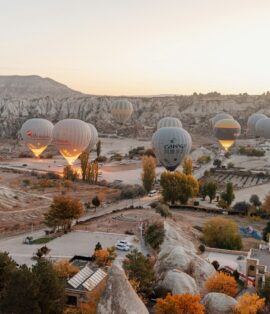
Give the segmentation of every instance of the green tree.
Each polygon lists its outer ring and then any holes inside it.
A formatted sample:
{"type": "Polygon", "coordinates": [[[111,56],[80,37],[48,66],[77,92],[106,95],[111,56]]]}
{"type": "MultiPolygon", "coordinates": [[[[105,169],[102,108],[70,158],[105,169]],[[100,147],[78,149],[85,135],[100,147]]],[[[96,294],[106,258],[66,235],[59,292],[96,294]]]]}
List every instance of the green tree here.
{"type": "Polygon", "coordinates": [[[164,240],[165,234],[164,225],[165,224],[156,222],[148,226],[147,228],[144,236],[146,243],[150,244],[150,246],[154,249],[158,249],[163,242],[164,240]]]}
{"type": "Polygon", "coordinates": [[[42,314],[39,304],[38,296],[39,292],[39,284],[35,276],[27,266],[24,265],[19,268],[13,271],[10,278],[9,282],[4,292],[3,298],[1,303],[0,308],[1,313],[20,314],[42,314]]]}
{"type": "Polygon", "coordinates": [[[263,230],[263,240],[268,242],[269,241],[270,229],[270,221],[268,221],[266,226],[263,230]]]}
{"type": "Polygon", "coordinates": [[[236,222],[232,220],[221,217],[215,217],[217,218],[212,218],[206,222],[203,228],[203,239],[206,244],[211,247],[225,249],[236,250],[240,250],[242,247],[242,239],[240,235],[238,226],[236,222]]]}
{"type": "Polygon", "coordinates": [[[152,289],[155,278],[155,275],[152,263],[149,260],[149,259],[136,249],[130,252],[130,253],[126,255],[126,258],[123,263],[123,267],[126,273],[129,280],[134,280],[139,283],[139,287],[137,292],[146,297],[147,297],[152,293],[152,289]]]}
{"type": "Polygon", "coordinates": [[[197,180],[193,176],[184,174],[177,171],[173,172],[166,172],[161,173],[161,178],[160,182],[162,189],[162,195],[165,202],[170,202],[173,204],[179,200],[182,204],[186,204],[188,202],[189,198],[194,196],[198,193],[199,189],[199,185],[197,180]]]}
{"type": "Polygon", "coordinates": [[[152,189],[153,188],[156,176],[156,171],[155,173],[156,165],[156,159],[151,156],[144,156],[143,158],[142,165],[143,169],[142,176],[142,181],[144,189],[148,192],[150,192],[152,189]]]}
{"type": "Polygon", "coordinates": [[[262,203],[261,202],[258,195],[254,194],[250,197],[249,201],[253,206],[258,207],[256,206],[261,206],[262,203]]]}
{"type": "Polygon", "coordinates": [[[165,218],[173,216],[172,215],[172,214],[168,205],[164,204],[158,204],[155,209],[156,213],[158,213],[163,217],[165,218]]]}
{"type": "Polygon", "coordinates": [[[64,290],[64,286],[63,281],[59,280],[57,272],[54,269],[52,263],[45,259],[42,258],[37,261],[37,264],[33,266],[32,271],[36,278],[39,285],[38,300],[39,306],[42,314],[62,314],[64,307],[64,299],[65,295],[64,290]]]}
{"type": "Polygon", "coordinates": [[[96,145],[97,158],[98,157],[99,158],[101,154],[101,141],[99,140],[96,145]]]}
{"type": "Polygon", "coordinates": [[[45,223],[48,227],[57,228],[61,227],[65,231],[71,229],[72,221],[79,218],[83,214],[84,210],[83,206],[80,201],[74,198],[61,196],[56,196],[53,201],[48,212],[44,214],[45,219],[45,223]]]}
{"type": "Polygon", "coordinates": [[[12,273],[16,270],[16,264],[14,260],[9,256],[7,252],[0,252],[0,313],[2,312],[1,310],[1,306],[3,298],[3,294],[7,287],[11,278],[12,273]]]}
{"type": "Polygon", "coordinates": [[[240,202],[236,202],[238,203],[234,204],[233,209],[237,211],[239,211],[246,215],[247,215],[249,210],[251,206],[250,204],[244,201],[240,202]]]}
{"type": "Polygon", "coordinates": [[[85,150],[80,156],[80,158],[79,156],[80,161],[82,176],[82,180],[85,181],[86,179],[87,169],[89,162],[89,156],[90,154],[88,150],[85,150]]]}
{"type": "Polygon", "coordinates": [[[230,182],[228,183],[227,183],[226,187],[226,191],[222,193],[221,194],[221,199],[226,202],[227,208],[229,208],[235,198],[234,192],[233,190],[233,186],[231,182],[230,182]]]}
{"type": "Polygon", "coordinates": [[[183,167],[183,173],[187,175],[192,175],[193,167],[192,159],[187,158],[184,160],[183,167]]]}

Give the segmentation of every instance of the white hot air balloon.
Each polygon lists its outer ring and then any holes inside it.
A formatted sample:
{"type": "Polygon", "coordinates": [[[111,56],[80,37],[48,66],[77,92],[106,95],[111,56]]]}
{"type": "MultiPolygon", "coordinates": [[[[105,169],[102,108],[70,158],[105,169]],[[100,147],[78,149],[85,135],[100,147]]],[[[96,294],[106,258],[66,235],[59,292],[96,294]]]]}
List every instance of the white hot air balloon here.
{"type": "Polygon", "coordinates": [[[61,154],[67,161],[71,166],[74,162],[80,155],[88,146],[90,142],[91,138],[91,133],[89,129],[89,125],[81,120],[75,119],[64,119],[55,124],[53,131],[53,138],[52,142],[57,148],[61,154]]]}
{"type": "Polygon", "coordinates": [[[93,125],[89,123],[88,124],[88,125],[90,129],[91,135],[91,139],[89,145],[89,149],[90,151],[94,148],[98,141],[98,134],[97,130],[94,125],[93,125]]]}
{"type": "Polygon", "coordinates": [[[192,146],[192,140],[190,135],[187,131],[182,128],[176,128],[167,127],[158,129],[153,135],[152,138],[152,143],[156,156],[161,163],[166,169],[170,171],[174,171],[181,163],[184,159],[189,153],[192,146]]]}
{"type": "Polygon", "coordinates": [[[267,118],[267,116],[261,113],[254,113],[248,118],[247,125],[247,130],[248,134],[253,135],[253,136],[256,135],[256,123],[260,120],[266,118],[267,118]]]}
{"type": "Polygon", "coordinates": [[[123,99],[121,99],[113,101],[111,108],[111,112],[113,116],[114,119],[119,123],[124,124],[131,116],[133,112],[133,106],[131,102],[127,100],[123,99]]]}
{"type": "Polygon", "coordinates": [[[182,127],[182,123],[181,122],[178,118],[170,117],[165,117],[161,119],[160,119],[157,125],[157,129],[159,129],[165,127],[182,127]]]}
{"type": "Polygon", "coordinates": [[[28,148],[32,151],[35,156],[38,157],[47,147],[51,142],[52,138],[53,124],[49,121],[45,119],[35,118],[26,121],[22,126],[20,132],[20,134],[23,140],[26,144],[28,148]]]}
{"type": "Polygon", "coordinates": [[[223,112],[216,114],[211,120],[210,119],[213,129],[215,125],[218,121],[225,119],[233,119],[233,118],[230,114],[223,112]]]}
{"type": "Polygon", "coordinates": [[[270,139],[270,118],[265,118],[258,120],[255,126],[255,130],[256,136],[258,136],[262,137],[266,139],[270,139]]]}

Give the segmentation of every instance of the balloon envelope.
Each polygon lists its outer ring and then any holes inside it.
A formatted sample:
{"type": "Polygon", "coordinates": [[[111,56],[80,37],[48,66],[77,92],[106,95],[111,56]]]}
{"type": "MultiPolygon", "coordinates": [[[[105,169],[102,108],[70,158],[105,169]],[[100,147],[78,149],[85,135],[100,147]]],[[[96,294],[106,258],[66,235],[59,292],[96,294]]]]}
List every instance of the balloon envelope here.
{"type": "Polygon", "coordinates": [[[117,100],[113,101],[111,108],[111,111],[113,116],[116,121],[120,123],[124,123],[129,119],[133,112],[133,107],[132,103],[127,100],[121,99],[119,100],[117,100]]]}
{"type": "Polygon", "coordinates": [[[223,112],[217,114],[211,119],[212,127],[214,127],[217,122],[224,119],[233,119],[233,118],[230,114],[223,112]]]}
{"type": "Polygon", "coordinates": [[[21,135],[23,140],[26,144],[29,149],[33,152],[33,154],[37,157],[44,151],[51,142],[52,138],[53,124],[49,121],[45,119],[34,118],[26,121],[22,126],[20,131],[20,135],[21,135]]]}
{"type": "Polygon", "coordinates": [[[255,126],[255,131],[256,135],[262,137],[266,139],[269,139],[270,137],[270,118],[265,118],[258,120],[255,126]]]}
{"type": "Polygon", "coordinates": [[[192,140],[190,135],[187,131],[182,128],[176,128],[166,127],[158,129],[153,135],[152,138],[152,144],[156,155],[158,159],[165,168],[170,171],[174,171],[181,163],[186,156],[187,156],[190,151],[192,144],[192,140]]]}
{"type": "Polygon", "coordinates": [[[256,123],[260,120],[266,118],[267,118],[267,116],[261,113],[254,113],[256,114],[252,114],[248,119],[247,124],[247,130],[250,135],[256,135],[256,123]]]}
{"type": "Polygon", "coordinates": [[[181,122],[178,118],[170,117],[165,117],[161,119],[160,119],[157,125],[157,129],[159,129],[163,127],[182,127],[182,123],[181,122]]]}
{"type": "Polygon", "coordinates": [[[89,129],[89,125],[81,120],[75,119],[64,119],[55,124],[53,131],[53,138],[52,142],[57,148],[61,154],[67,161],[71,165],[89,145],[91,138],[91,133],[89,129]]]}
{"type": "Polygon", "coordinates": [[[98,141],[98,134],[97,130],[94,125],[93,125],[89,123],[88,122],[89,129],[90,127],[91,137],[89,145],[89,149],[90,151],[94,148],[98,141]]]}
{"type": "Polygon", "coordinates": [[[236,139],[240,134],[241,130],[241,126],[240,125],[236,120],[232,119],[222,119],[224,120],[219,120],[214,126],[214,133],[217,138],[222,146],[226,151],[232,146],[236,139]]]}

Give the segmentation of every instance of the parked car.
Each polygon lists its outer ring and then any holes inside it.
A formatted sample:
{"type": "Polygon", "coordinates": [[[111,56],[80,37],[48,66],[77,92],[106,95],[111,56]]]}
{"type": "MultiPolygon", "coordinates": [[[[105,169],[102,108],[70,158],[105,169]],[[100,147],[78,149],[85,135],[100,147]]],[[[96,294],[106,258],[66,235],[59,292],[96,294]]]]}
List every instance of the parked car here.
{"type": "Polygon", "coordinates": [[[130,247],[126,245],[122,244],[116,244],[115,248],[116,246],[116,249],[123,251],[129,251],[130,249],[130,247]]]}
{"type": "Polygon", "coordinates": [[[152,197],[156,195],[157,193],[157,191],[155,190],[151,190],[148,195],[150,197],[152,197]]]}
{"type": "Polygon", "coordinates": [[[131,248],[133,245],[130,243],[124,240],[118,240],[116,244],[119,244],[129,246],[131,248]]]}

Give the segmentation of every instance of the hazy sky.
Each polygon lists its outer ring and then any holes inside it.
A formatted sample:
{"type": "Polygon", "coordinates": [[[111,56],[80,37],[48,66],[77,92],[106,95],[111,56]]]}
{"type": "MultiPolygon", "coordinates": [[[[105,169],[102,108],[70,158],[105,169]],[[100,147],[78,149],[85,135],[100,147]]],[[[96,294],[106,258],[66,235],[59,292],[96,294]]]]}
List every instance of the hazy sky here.
{"type": "Polygon", "coordinates": [[[234,93],[247,92],[252,94],[261,93],[270,89],[270,0],[0,0],[0,75],[19,74],[35,74],[52,78],[80,91],[96,94],[133,95],[144,95],[172,93],[185,94],[200,92],[219,91],[223,93],[234,93]]]}

